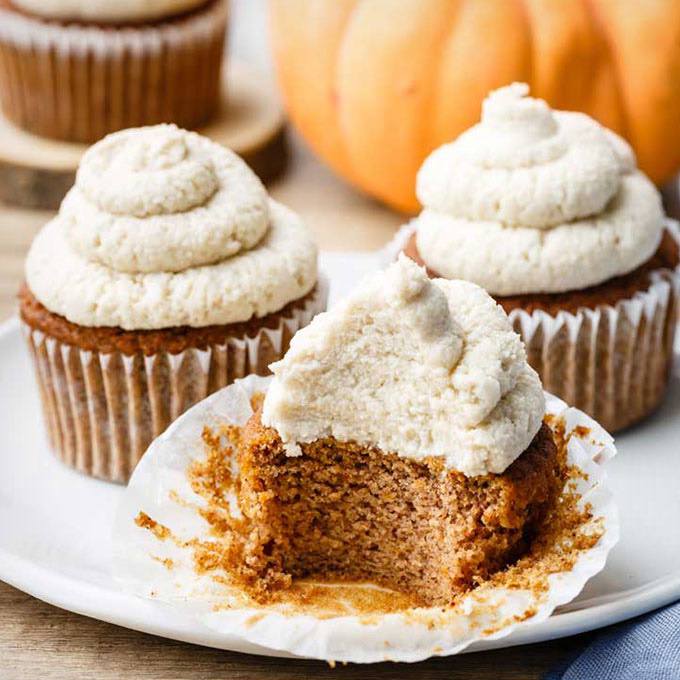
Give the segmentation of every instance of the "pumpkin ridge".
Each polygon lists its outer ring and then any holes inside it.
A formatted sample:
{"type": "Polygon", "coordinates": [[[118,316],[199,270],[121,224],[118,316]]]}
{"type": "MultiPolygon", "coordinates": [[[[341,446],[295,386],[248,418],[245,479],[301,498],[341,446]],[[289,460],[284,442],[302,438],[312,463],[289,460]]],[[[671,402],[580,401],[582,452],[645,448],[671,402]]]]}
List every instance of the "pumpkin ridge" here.
{"type": "Polygon", "coordinates": [[[436,106],[436,102],[435,93],[438,88],[441,81],[442,71],[446,67],[446,63],[442,57],[447,43],[455,33],[457,21],[461,13],[462,6],[467,0],[457,0],[451,3],[452,7],[455,5],[455,10],[452,9],[448,18],[448,25],[447,30],[442,32],[441,38],[436,47],[437,57],[436,61],[437,65],[435,76],[428,81],[430,84],[428,88],[427,103],[427,110],[431,113],[423,119],[427,121],[423,128],[419,146],[423,160],[434,146],[436,137],[434,129],[434,125],[436,118],[435,110],[436,106]]]}
{"type": "Polygon", "coordinates": [[[348,42],[348,36],[351,32],[350,27],[359,14],[359,8],[366,0],[356,0],[347,15],[342,27],[342,37],[338,42],[334,60],[333,81],[334,105],[337,115],[339,132],[344,145],[343,151],[346,165],[348,169],[349,174],[345,176],[345,179],[361,190],[361,174],[356,167],[356,161],[350,152],[347,140],[348,134],[343,123],[342,107],[341,103],[344,99],[340,92],[341,87],[340,80],[340,69],[342,62],[342,54],[345,49],[348,42]]]}
{"type": "Polygon", "coordinates": [[[618,61],[615,57],[612,37],[603,18],[598,4],[599,0],[582,0],[584,7],[591,18],[594,26],[602,38],[601,43],[606,50],[606,64],[615,83],[613,90],[619,125],[606,125],[627,139],[631,139],[630,134],[631,133],[627,110],[623,98],[623,80],[618,61]]]}

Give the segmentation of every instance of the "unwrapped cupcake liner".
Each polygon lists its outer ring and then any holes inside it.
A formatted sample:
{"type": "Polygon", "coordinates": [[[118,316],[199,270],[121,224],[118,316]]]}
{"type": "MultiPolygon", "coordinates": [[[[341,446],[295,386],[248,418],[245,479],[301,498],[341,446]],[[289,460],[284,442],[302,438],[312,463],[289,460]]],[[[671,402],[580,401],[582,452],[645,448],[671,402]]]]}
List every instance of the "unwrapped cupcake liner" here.
{"type": "MultiPolygon", "coordinates": [[[[614,304],[600,304],[595,309],[581,308],[577,312],[561,311],[554,316],[540,309],[530,313],[520,309],[513,309],[508,315],[515,330],[521,336],[526,348],[529,362],[540,375],[544,389],[590,415],[609,431],[617,431],[634,424],[648,415],[659,405],[666,391],[673,360],[673,348],[680,304],[680,266],[673,270],[652,271],[650,287],[614,304]]],[[[384,250],[381,259],[383,264],[393,261],[405,247],[415,230],[415,225],[411,223],[402,228],[384,250]]],[[[668,219],[666,228],[680,244],[680,230],[676,221],[668,219]]]]}
{"type": "MultiPolygon", "coordinates": [[[[316,609],[291,609],[283,603],[252,606],[228,584],[228,578],[218,578],[197,568],[190,548],[198,542],[211,541],[218,552],[220,544],[201,514],[206,508],[206,500],[195,492],[187,472],[193,464],[206,458],[202,436],[206,429],[217,433],[225,425],[243,426],[252,413],[251,400],[256,393],[266,391],[271,379],[250,376],[205,399],[177,420],[145,453],[121,499],[113,529],[114,576],[125,591],[157,601],[194,621],[198,635],[207,628],[213,641],[217,633],[220,648],[348,662],[418,661],[432,656],[458,654],[474,642],[503,638],[520,627],[541,623],[558,607],[574,599],[590,578],[603,569],[608,554],[620,536],[617,510],[607,485],[603,464],[616,453],[611,436],[589,417],[547,393],[547,410],[553,426],[566,437],[568,464],[581,471],[572,478],[579,506],[590,508],[590,519],[584,533],[598,528],[597,542],[578,553],[570,568],[551,570],[545,590],[480,585],[454,607],[414,608],[392,613],[356,614],[343,608],[340,614],[319,613],[316,609]],[[152,531],[136,522],[142,512],[161,530],[152,531]]],[[[577,536],[570,533],[568,543],[551,547],[559,561],[577,543],[577,536]]],[[[232,473],[238,476],[238,465],[232,457],[232,473]]],[[[238,516],[238,507],[234,501],[232,515],[238,516]]]]}
{"type": "Polygon", "coordinates": [[[115,482],[127,482],[135,466],[153,439],[159,435],[182,413],[208,395],[249,374],[267,374],[269,364],[283,356],[293,335],[326,307],[328,284],[321,276],[314,294],[304,304],[281,316],[276,327],[263,327],[253,336],[230,337],[224,344],[210,345],[203,349],[190,348],[178,353],[160,352],[150,355],[140,353],[128,355],[121,352],[101,353],[66,344],[22,323],[34,364],[50,447],[64,463],[85,474],[115,482]]]}
{"type": "Polygon", "coordinates": [[[219,102],[221,68],[228,10],[226,0],[210,0],[204,8],[186,16],[138,26],[111,27],[57,22],[24,15],[14,10],[0,8],[0,104],[6,116],[17,125],[37,135],[76,142],[91,143],[116,130],[171,121],[184,128],[194,128],[207,121],[219,102]]]}

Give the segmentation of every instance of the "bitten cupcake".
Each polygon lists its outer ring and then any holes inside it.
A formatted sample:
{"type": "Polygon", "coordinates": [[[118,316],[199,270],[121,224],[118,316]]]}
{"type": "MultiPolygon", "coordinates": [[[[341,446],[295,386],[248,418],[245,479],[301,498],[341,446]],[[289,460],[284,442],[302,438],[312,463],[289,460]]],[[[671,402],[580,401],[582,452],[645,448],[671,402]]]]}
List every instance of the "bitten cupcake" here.
{"type": "Polygon", "coordinates": [[[660,403],[667,385],[672,356],[680,283],[677,228],[666,222],[658,192],[648,178],[637,169],[633,152],[626,142],[582,113],[552,111],[544,101],[528,97],[528,86],[516,83],[492,93],[484,102],[481,122],[449,144],[440,147],[427,158],[417,177],[417,193],[424,208],[400,238],[406,253],[436,276],[466,279],[484,287],[503,306],[526,345],[530,363],[540,373],[544,388],[594,417],[608,430],[619,430],[647,416],[660,403]]]}
{"type": "Polygon", "coordinates": [[[234,153],[207,139],[169,124],[114,133],[90,148],[83,156],[74,187],[65,197],[57,217],[45,225],[32,244],[26,262],[26,283],[20,294],[20,313],[34,360],[51,446],[63,461],[85,473],[110,480],[125,481],[151,440],[184,410],[208,394],[249,373],[267,374],[269,363],[282,357],[293,334],[326,306],[327,286],[317,278],[317,249],[308,230],[295,213],[270,199],[260,181],[234,153]]]}
{"type": "Polygon", "coordinates": [[[41,136],[76,142],[91,143],[111,132],[131,127],[170,121],[191,129],[207,121],[219,103],[220,75],[227,18],[227,0],[0,0],[0,104],[5,115],[16,125],[41,136]]]}
{"type": "Polygon", "coordinates": [[[291,585],[291,576],[373,582],[413,596],[423,605],[447,605],[461,592],[516,560],[557,501],[566,474],[551,430],[543,421],[545,402],[539,378],[527,363],[524,347],[500,307],[479,287],[464,281],[429,280],[425,271],[403,256],[386,270],[367,280],[339,305],[317,318],[294,338],[284,358],[272,366],[275,375],[262,404],[239,437],[239,506],[245,520],[243,546],[235,551],[235,568],[251,586],[255,598],[267,599],[272,589],[291,585]]]}
{"type": "Polygon", "coordinates": [[[498,639],[523,625],[537,625],[580,593],[586,581],[601,570],[619,535],[619,518],[602,467],[616,453],[610,435],[585,414],[546,393],[504,311],[479,287],[469,282],[427,278],[427,273],[402,254],[392,265],[357,284],[351,293],[296,334],[285,357],[271,366],[274,377],[249,376],[204,399],[150,445],[121,498],[112,530],[112,575],[127,593],[167,604],[177,615],[197,620],[226,642],[236,640],[305,658],[358,662],[417,661],[433,655],[453,654],[482,639],[498,639]]]}

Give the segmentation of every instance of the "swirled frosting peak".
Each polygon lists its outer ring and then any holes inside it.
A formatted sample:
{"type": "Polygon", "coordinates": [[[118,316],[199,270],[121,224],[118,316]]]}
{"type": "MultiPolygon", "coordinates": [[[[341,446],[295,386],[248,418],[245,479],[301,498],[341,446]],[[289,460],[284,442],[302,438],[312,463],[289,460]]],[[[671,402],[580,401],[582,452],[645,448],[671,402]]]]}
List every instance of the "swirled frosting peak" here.
{"type": "Polygon", "coordinates": [[[536,292],[557,292],[590,286],[633,269],[652,255],[660,239],[663,217],[659,197],[652,184],[635,169],[635,158],[628,144],[584,114],[551,110],[544,100],[528,97],[528,85],[516,83],[491,93],[483,103],[481,121],[450,143],[438,148],[426,159],[417,177],[417,193],[424,209],[417,221],[419,253],[430,267],[446,277],[471,279],[494,294],[505,295],[536,292]]]}
{"type": "Polygon", "coordinates": [[[236,155],[210,140],[172,125],[160,125],[152,127],[126,130],[108,136],[93,146],[84,154],[76,176],[76,183],[63,202],[61,212],[67,237],[72,247],[83,256],[120,271],[131,272],[176,271],[217,261],[252,247],[265,235],[269,220],[267,194],[261,183],[236,155]]]}
{"type": "Polygon", "coordinates": [[[354,441],[408,458],[443,457],[446,466],[470,476],[501,472],[526,449],[540,427],[544,410],[544,396],[536,373],[529,367],[522,344],[501,308],[478,286],[463,281],[429,280],[424,270],[403,256],[397,262],[361,285],[349,297],[296,334],[284,359],[271,366],[275,376],[264,400],[262,421],[277,430],[291,456],[302,453],[299,444],[330,436],[342,441],[354,441]]]}
{"type": "Polygon", "coordinates": [[[260,180],[237,155],[211,140],[169,124],[121,131],[106,137],[83,154],[74,185],[63,201],[58,216],[41,231],[30,249],[26,267],[27,280],[34,295],[50,310],[85,326],[116,326],[134,330],[184,325],[199,326],[236,322],[278,311],[287,303],[308,293],[316,282],[316,249],[308,231],[294,213],[270,200],[260,180]]]}

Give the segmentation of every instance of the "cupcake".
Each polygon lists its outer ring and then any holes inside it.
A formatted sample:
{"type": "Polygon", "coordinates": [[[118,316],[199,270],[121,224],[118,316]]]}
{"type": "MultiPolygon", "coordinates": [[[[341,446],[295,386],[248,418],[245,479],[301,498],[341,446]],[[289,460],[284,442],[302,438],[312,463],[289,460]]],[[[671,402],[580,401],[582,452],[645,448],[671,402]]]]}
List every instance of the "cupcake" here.
{"type": "Polygon", "coordinates": [[[608,430],[621,430],[650,414],[663,398],[671,367],[680,278],[677,229],[665,219],[659,194],[651,182],[636,167],[634,154],[626,142],[582,113],[552,111],[544,101],[530,98],[526,84],[514,84],[492,93],[484,102],[482,120],[456,140],[437,149],[425,161],[417,178],[417,193],[424,208],[399,237],[399,247],[434,276],[465,279],[484,287],[503,307],[526,344],[530,364],[539,372],[545,389],[594,417],[608,430]]]}
{"type": "Polygon", "coordinates": [[[266,600],[297,578],[370,582],[404,593],[423,606],[441,606],[519,558],[555,503],[565,482],[565,470],[550,429],[543,421],[545,402],[539,378],[527,363],[524,347],[501,308],[480,287],[464,281],[430,280],[422,269],[403,256],[385,272],[377,274],[329,312],[318,316],[294,337],[284,358],[271,366],[274,376],[263,402],[243,430],[238,443],[238,502],[243,518],[240,548],[233,551],[232,573],[237,571],[255,599],[266,600]]]}
{"type": "Polygon", "coordinates": [[[36,135],[75,142],[90,143],[111,132],[129,127],[169,122],[192,128],[205,123],[218,106],[220,91],[220,75],[227,17],[226,0],[127,0],[112,2],[105,0],[0,0],[0,105],[7,119],[36,135]]]}
{"type": "Polygon", "coordinates": [[[324,282],[317,279],[317,249],[307,228],[294,213],[269,198],[264,187],[238,156],[212,141],[170,125],[120,131],[103,139],[84,154],[74,186],[63,201],[58,216],[44,226],[31,245],[25,266],[26,282],[20,294],[20,314],[34,361],[51,447],[64,462],[87,474],[124,483],[151,440],[184,410],[208,394],[249,373],[266,374],[269,363],[282,357],[293,334],[325,307],[327,291],[324,282]]]}

